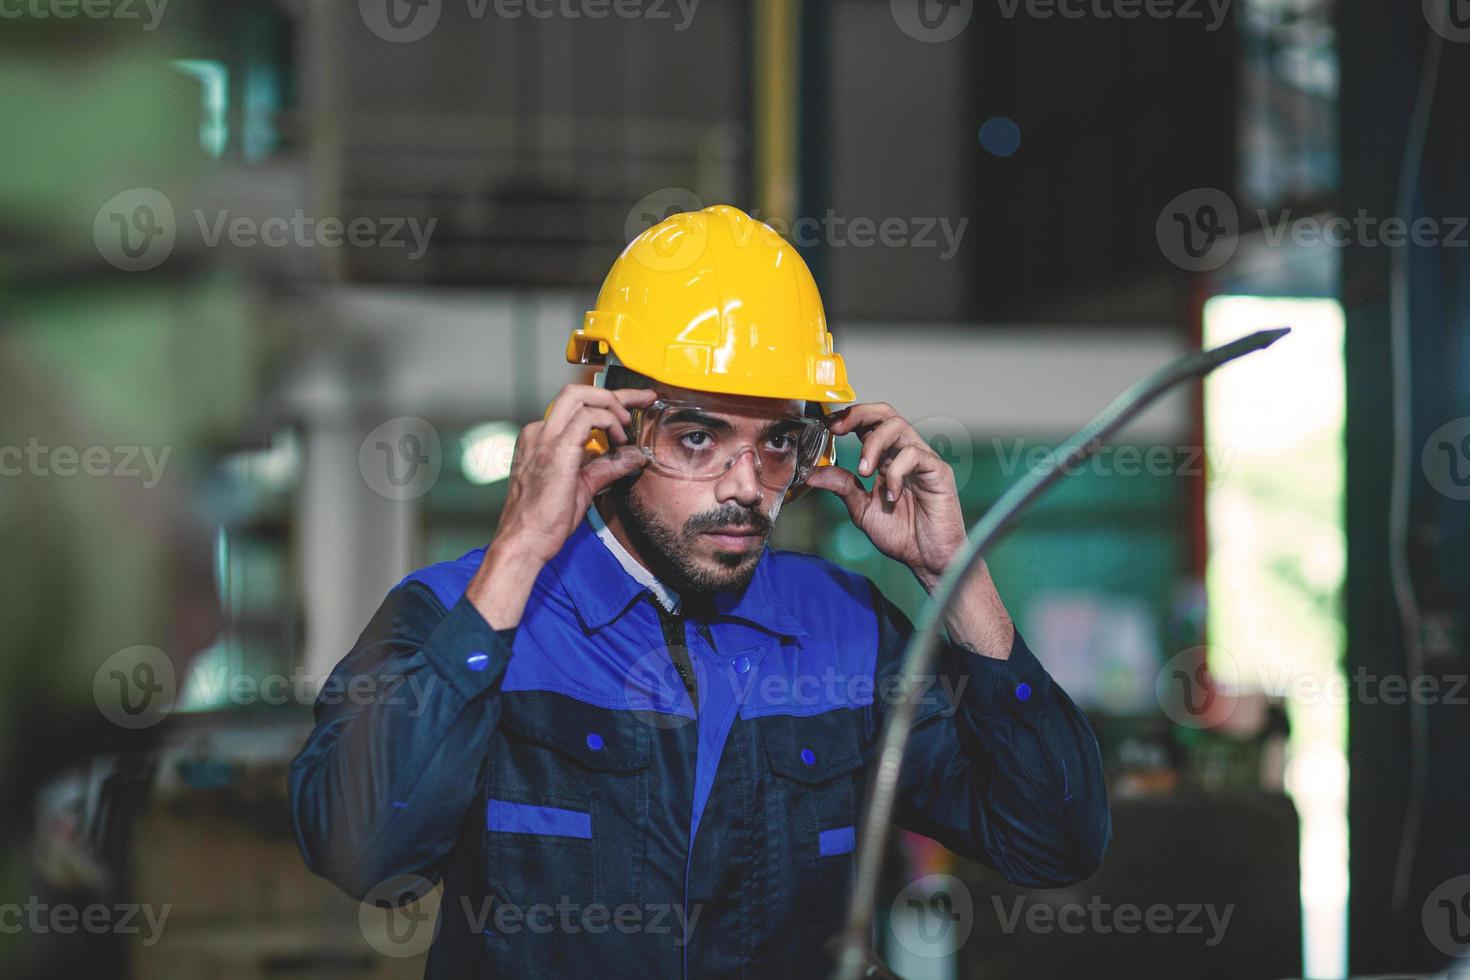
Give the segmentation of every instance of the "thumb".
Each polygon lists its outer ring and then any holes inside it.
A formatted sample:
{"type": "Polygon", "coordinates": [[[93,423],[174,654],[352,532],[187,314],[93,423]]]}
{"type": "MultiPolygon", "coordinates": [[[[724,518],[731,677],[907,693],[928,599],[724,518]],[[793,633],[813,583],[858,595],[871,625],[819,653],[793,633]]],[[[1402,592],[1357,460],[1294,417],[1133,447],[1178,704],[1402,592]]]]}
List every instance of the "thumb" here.
{"type": "Polygon", "coordinates": [[[865,509],[867,498],[867,492],[856,475],[850,470],[835,465],[817,467],[805,480],[806,486],[831,492],[845,504],[853,520],[857,521],[865,509]]]}
{"type": "Polygon", "coordinates": [[[583,466],[581,476],[591,493],[594,497],[619,479],[641,469],[649,460],[636,446],[622,445],[607,453],[600,454],[583,466]]]}

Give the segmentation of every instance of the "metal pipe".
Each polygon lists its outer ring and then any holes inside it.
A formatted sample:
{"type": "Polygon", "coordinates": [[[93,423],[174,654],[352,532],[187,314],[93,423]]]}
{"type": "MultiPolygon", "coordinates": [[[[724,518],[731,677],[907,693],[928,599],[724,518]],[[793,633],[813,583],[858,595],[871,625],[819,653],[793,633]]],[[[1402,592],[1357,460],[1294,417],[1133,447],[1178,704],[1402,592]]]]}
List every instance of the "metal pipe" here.
{"type": "MultiPolygon", "coordinates": [[[[1073,467],[1093,453],[1103,441],[1169,389],[1185,380],[1206,375],[1226,362],[1264,348],[1289,332],[1290,327],[1258,331],[1217,348],[1186,354],[1132,385],[1062,444],[1047,464],[1034,468],[1012,486],[969,530],[967,545],[950,564],[915,623],[915,630],[906,650],[901,691],[920,691],[920,680],[931,672],[939,647],[943,613],[971,568],[979,561],[987,548],[1020,514],[1073,467]]],[[[870,974],[869,936],[886,844],[890,830],[901,766],[918,702],[910,696],[895,704],[882,732],[876,770],[861,821],[856,876],[837,962],[838,980],[854,980],[870,974]]]]}

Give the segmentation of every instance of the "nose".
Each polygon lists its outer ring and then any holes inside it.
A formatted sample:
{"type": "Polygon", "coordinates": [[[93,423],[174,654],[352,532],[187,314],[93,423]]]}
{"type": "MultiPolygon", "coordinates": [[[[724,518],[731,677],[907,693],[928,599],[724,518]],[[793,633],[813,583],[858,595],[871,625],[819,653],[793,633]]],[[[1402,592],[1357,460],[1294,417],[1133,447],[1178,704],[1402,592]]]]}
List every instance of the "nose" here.
{"type": "Polygon", "coordinates": [[[717,482],[714,489],[717,498],[721,503],[731,501],[746,507],[756,506],[762,499],[762,491],[757,472],[757,457],[754,450],[748,450],[735,457],[717,482]]]}

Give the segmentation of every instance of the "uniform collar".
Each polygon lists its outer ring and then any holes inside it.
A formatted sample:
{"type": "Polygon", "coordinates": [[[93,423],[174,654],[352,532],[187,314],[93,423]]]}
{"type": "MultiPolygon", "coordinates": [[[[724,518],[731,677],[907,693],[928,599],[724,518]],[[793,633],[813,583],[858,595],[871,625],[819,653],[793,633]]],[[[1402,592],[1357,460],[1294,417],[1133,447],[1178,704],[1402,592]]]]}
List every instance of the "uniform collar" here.
{"type": "Polygon", "coordinates": [[[594,502],[586,511],[586,519],[604,545],[613,555],[624,570],[637,582],[649,591],[658,602],[670,613],[679,613],[682,604],[680,596],[639,563],[635,557],[626,549],[604,522],[594,502]]]}
{"type": "MultiPolygon", "coordinates": [[[[585,515],[552,563],[586,630],[593,633],[618,618],[641,596],[650,590],[627,571],[600,538],[585,515]]],[[[739,593],[719,593],[714,596],[713,605],[717,618],[739,619],[773,634],[785,636],[804,636],[807,632],[787,610],[784,599],[771,580],[771,555],[766,547],[747,588],[739,593]]]]}

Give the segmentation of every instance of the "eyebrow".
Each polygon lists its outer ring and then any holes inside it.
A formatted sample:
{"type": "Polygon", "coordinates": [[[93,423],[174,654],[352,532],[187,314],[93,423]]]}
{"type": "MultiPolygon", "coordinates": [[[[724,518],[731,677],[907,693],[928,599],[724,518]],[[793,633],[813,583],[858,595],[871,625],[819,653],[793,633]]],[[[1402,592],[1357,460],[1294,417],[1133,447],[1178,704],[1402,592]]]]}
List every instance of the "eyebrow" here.
{"type": "MultiPolygon", "coordinates": [[[[726,420],[695,408],[682,408],[669,415],[669,422],[698,424],[714,430],[723,432],[731,430],[733,426],[726,420]]],[[[763,427],[761,432],[766,433],[783,428],[796,428],[804,422],[802,417],[789,416],[773,420],[763,427]]]]}

